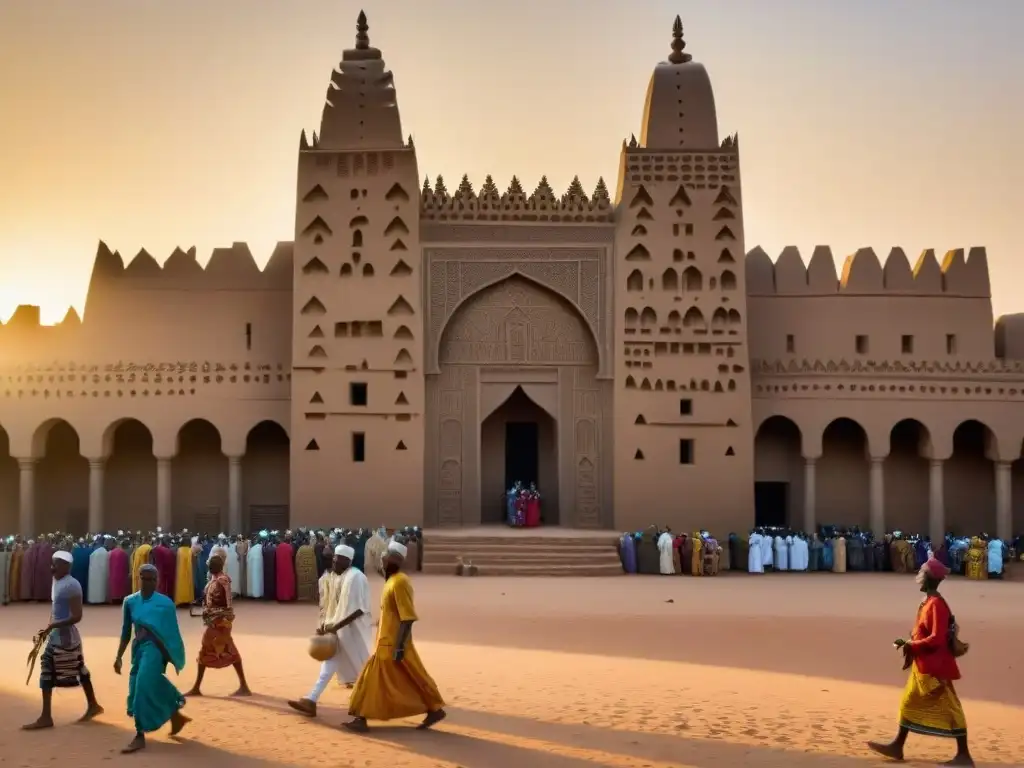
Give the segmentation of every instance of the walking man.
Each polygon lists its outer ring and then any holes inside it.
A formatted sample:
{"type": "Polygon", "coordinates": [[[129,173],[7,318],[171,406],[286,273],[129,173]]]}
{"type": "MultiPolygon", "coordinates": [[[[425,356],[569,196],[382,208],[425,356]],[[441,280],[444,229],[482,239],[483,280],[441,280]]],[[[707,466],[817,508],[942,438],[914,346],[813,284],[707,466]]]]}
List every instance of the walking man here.
{"type": "Polygon", "coordinates": [[[363,572],[352,566],[355,549],[346,545],[337,545],[332,568],[320,578],[321,602],[321,619],[316,634],[338,634],[337,653],[322,664],[319,678],[307,698],[288,702],[290,707],[306,716],[316,717],[317,703],[333,676],[346,686],[352,687],[372,652],[373,642],[369,584],[363,572]]]}
{"type": "Polygon", "coordinates": [[[419,657],[412,639],[412,626],[418,619],[414,604],[412,583],[402,569],[407,553],[407,546],[393,539],[388,544],[383,566],[386,582],[381,598],[379,624],[375,650],[361,672],[350,699],[349,714],[353,719],[343,724],[349,730],[359,733],[368,732],[368,720],[390,720],[421,715],[426,715],[417,728],[427,730],[446,718],[443,700],[436,685],[419,657]]]}
{"type": "Polygon", "coordinates": [[[42,710],[38,719],[33,723],[23,726],[23,730],[39,730],[54,727],[51,708],[53,688],[69,688],[81,686],[86,696],[87,710],[79,721],[84,722],[92,720],[104,711],[97,701],[89,672],[85,664],[81,638],[77,626],[83,616],[83,591],[80,583],[69,574],[74,557],[68,552],[59,550],[52,555],[51,570],[53,578],[51,619],[47,627],[36,634],[37,642],[45,637],[46,647],[41,657],[39,683],[42,694],[42,710]]]}

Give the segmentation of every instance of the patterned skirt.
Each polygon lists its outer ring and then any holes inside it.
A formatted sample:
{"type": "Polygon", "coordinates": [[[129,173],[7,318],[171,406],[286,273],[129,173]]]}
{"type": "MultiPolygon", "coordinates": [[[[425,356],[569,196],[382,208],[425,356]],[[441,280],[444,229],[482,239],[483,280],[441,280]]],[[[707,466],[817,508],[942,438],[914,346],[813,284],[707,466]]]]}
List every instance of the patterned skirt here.
{"type": "Polygon", "coordinates": [[[40,676],[39,680],[40,688],[46,690],[56,688],[70,688],[79,686],[82,681],[89,679],[89,673],[84,660],[84,656],[81,643],[69,648],[64,648],[48,643],[40,659],[40,676]]]}
{"type": "Polygon", "coordinates": [[[900,725],[915,733],[934,736],[955,738],[967,735],[967,724],[961,703],[951,681],[943,682],[933,677],[919,672],[915,666],[911,666],[911,673],[904,691],[900,708],[900,725]]]}
{"type": "Polygon", "coordinates": [[[199,652],[197,658],[197,664],[210,668],[219,669],[231,666],[241,661],[241,656],[232,639],[232,633],[233,619],[225,615],[209,619],[203,635],[199,652]]]}

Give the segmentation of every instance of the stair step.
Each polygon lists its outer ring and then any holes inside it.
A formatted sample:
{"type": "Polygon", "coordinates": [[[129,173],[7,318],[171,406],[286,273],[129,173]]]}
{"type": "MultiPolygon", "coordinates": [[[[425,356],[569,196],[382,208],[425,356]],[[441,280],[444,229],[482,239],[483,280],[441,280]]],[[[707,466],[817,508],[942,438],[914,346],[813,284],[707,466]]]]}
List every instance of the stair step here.
{"type": "MultiPolygon", "coordinates": [[[[483,565],[476,563],[478,570],[477,576],[522,576],[545,577],[557,576],[568,577],[594,577],[624,575],[621,566],[617,561],[615,564],[601,565],[549,565],[545,564],[523,565],[483,565]]],[[[424,563],[422,572],[426,574],[454,575],[455,570],[454,564],[448,566],[424,563]]]]}
{"type": "Polygon", "coordinates": [[[526,564],[550,562],[561,563],[568,565],[584,565],[610,563],[618,564],[620,561],[614,553],[600,552],[595,554],[587,553],[580,554],[575,552],[545,551],[540,552],[523,550],[498,552],[464,551],[450,554],[424,553],[423,564],[432,563],[455,563],[459,558],[476,564],[485,563],[522,563],[526,564]]]}
{"type": "Polygon", "coordinates": [[[618,545],[618,540],[613,538],[604,539],[600,538],[591,538],[579,539],[548,537],[511,537],[452,537],[425,539],[423,543],[424,551],[435,548],[491,546],[496,547],[522,546],[570,549],[610,548],[615,549],[618,545]]]}
{"type": "Polygon", "coordinates": [[[591,555],[598,556],[608,553],[617,554],[617,549],[609,545],[602,545],[583,547],[564,547],[557,545],[534,545],[514,543],[498,545],[488,544],[446,544],[432,544],[424,546],[424,555],[441,553],[446,554],[452,553],[459,554],[466,552],[499,554],[505,552],[533,552],[537,553],[546,552],[555,552],[583,556],[591,555]]]}

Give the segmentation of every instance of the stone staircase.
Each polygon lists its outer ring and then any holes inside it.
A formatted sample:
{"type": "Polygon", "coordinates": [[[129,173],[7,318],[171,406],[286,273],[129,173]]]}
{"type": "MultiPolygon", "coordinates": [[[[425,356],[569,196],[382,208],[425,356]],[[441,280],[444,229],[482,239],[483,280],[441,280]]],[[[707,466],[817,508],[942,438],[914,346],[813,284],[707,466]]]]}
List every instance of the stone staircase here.
{"type": "Polygon", "coordinates": [[[535,535],[522,531],[510,531],[501,535],[475,534],[471,535],[447,535],[435,532],[424,532],[422,564],[422,572],[426,574],[454,575],[460,559],[476,566],[478,576],[569,576],[574,577],[623,575],[617,549],[617,538],[614,534],[602,535],[587,534],[535,535]]]}

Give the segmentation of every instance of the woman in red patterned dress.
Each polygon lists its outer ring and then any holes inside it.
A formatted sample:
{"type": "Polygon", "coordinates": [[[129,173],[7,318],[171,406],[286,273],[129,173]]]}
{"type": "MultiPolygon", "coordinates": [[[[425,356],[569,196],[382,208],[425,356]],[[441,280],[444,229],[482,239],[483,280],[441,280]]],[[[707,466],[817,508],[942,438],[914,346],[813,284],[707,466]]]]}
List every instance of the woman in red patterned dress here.
{"type": "Polygon", "coordinates": [[[185,696],[201,696],[201,685],[207,668],[221,669],[233,666],[239,679],[239,687],[234,696],[251,696],[244,673],[240,654],[232,638],[233,617],[231,579],[224,571],[224,559],[218,552],[209,558],[208,565],[210,577],[204,592],[203,621],[206,627],[197,659],[197,678],[191,690],[185,696]]]}

